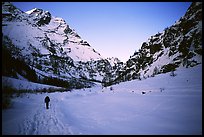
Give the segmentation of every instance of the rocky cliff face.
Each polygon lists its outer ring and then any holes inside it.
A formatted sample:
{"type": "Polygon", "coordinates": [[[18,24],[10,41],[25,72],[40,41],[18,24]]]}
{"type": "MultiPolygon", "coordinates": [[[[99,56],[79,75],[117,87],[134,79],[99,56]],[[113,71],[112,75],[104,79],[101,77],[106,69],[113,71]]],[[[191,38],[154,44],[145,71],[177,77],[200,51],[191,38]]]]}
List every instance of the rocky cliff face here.
{"type": "Polygon", "coordinates": [[[162,32],[150,37],[147,41],[142,44],[140,49],[133,54],[130,58],[125,64],[123,68],[119,70],[119,76],[115,79],[113,83],[135,79],[141,79],[153,76],[157,74],[164,73],[176,70],[176,68],[181,67],[192,67],[198,64],[202,63],[202,3],[197,2],[195,3],[193,2],[187,11],[185,15],[178,20],[175,24],[167,28],[162,32]]]}

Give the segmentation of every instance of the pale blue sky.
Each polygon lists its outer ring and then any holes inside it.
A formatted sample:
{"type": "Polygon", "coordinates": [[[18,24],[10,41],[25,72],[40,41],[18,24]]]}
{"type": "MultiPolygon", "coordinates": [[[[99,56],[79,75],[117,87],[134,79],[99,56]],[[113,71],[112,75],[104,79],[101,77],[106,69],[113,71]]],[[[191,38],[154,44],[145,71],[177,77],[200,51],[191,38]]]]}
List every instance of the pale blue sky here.
{"type": "Polygon", "coordinates": [[[176,20],[180,19],[180,17],[184,15],[191,3],[192,2],[12,2],[15,6],[23,11],[27,11],[36,8],[40,8],[48,11],[54,16],[60,17],[64,19],[68,23],[71,28],[75,29],[82,39],[87,40],[94,49],[99,52],[102,56],[107,57],[118,57],[122,61],[127,61],[129,57],[133,54],[135,50],[138,50],[143,42],[147,40],[150,36],[162,31],[166,28],[174,24],[176,20]]]}

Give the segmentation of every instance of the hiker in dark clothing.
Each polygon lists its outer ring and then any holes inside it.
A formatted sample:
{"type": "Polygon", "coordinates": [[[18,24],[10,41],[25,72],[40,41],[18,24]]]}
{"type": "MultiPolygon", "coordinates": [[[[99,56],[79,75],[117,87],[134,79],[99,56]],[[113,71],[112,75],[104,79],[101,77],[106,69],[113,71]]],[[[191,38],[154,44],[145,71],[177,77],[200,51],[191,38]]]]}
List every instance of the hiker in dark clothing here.
{"type": "Polygon", "coordinates": [[[45,100],[46,105],[46,109],[49,109],[49,105],[50,99],[48,96],[46,96],[44,102],[45,100]]]}

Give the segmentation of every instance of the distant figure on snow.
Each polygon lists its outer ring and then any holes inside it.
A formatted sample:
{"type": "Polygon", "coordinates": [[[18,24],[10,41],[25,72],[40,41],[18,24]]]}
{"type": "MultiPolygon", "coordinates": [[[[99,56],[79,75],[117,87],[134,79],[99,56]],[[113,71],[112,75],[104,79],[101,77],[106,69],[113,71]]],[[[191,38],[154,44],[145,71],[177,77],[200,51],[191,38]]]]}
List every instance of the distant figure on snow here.
{"type": "Polygon", "coordinates": [[[47,95],[44,100],[46,104],[46,109],[49,109],[49,105],[50,99],[47,95]]]}

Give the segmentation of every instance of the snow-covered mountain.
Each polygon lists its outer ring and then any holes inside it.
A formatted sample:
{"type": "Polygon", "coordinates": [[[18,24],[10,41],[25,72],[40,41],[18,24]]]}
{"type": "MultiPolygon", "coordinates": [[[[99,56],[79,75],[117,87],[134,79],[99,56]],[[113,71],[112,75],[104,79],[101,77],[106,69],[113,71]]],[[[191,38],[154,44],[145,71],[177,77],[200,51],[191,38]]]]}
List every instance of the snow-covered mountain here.
{"type": "Polygon", "coordinates": [[[201,63],[202,63],[202,3],[197,2],[193,2],[184,16],[179,19],[175,24],[167,28],[162,32],[150,37],[147,41],[143,43],[139,51],[136,51],[125,64],[116,58],[103,58],[87,41],[83,40],[75,30],[70,28],[70,26],[61,18],[55,17],[48,12],[37,8],[24,12],[7,2],[2,2],[2,42],[3,64],[2,71],[4,76],[8,76],[16,78],[24,78],[30,81],[58,86],[73,86],[74,88],[89,87],[93,84],[92,81],[103,83],[105,86],[128,80],[141,79],[153,76],[171,71],[175,71],[177,67],[192,67],[201,63]]]}
{"type": "Polygon", "coordinates": [[[175,24],[167,28],[162,32],[150,37],[147,41],[143,43],[139,51],[136,51],[124,65],[124,67],[118,71],[119,75],[113,82],[114,83],[135,79],[141,79],[153,76],[157,74],[169,72],[174,71],[179,67],[192,67],[201,63],[202,63],[202,2],[193,2],[187,11],[185,15],[178,20],[175,24]]]}
{"type": "Polygon", "coordinates": [[[57,79],[66,80],[71,80],[75,79],[74,83],[79,80],[92,80],[100,82],[103,80],[106,75],[106,73],[110,73],[114,64],[110,64],[109,60],[102,57],[87,41],[82,39],[79,34],[66,23],[64,19],[57,17],[52,16],[50,12],[39,9],[36,8],[26,12],[24,12],[14,6],[8,2],[2,2],[2,18],[3,50],[3,75],[9,76],[13,77],[18,78],[23,76],[29,80],[36,82],[51,83],[46,81],[49,81],[55,79],[54,83],[58,83],[57,79]]]}
{"type": "Polygon", "coordinates": [[[63,57],[71,57],[75,61],[85,61],[102,59],[101,55],[92,48],[87,41],[83,40],[75,30],[70,28],[68,24],[61,18],[52,16],[48,11],[44,11],[36,8],[31,10],[24,13],[9,3],[3,3],[3,12],[2,10],[3,18],[2,22],[3,26],[3,35],[9,37],[13,44],[21,50],[22,56],[30,55],[32,53],[41,54],[42,56],[53,55],[63,57]]]}

